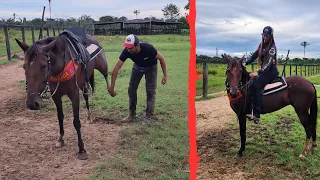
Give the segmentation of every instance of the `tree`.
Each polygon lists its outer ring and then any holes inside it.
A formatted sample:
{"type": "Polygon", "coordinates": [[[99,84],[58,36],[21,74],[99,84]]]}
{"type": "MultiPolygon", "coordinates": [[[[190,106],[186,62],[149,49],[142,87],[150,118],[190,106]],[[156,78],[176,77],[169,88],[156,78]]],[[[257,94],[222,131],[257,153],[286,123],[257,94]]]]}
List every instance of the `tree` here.
{"type": "Polygon", "coordinates": [[[127,17],[123,16],[122,16],[118,19],[121,21],[127,21],[129,19],[127,17]]]}
{"type": "Polygon", "coordinates": [[[114,21],[114,17],[113,16],[105,15],[107,16],[103,16],[99,18],[99,22],[113,22],[114,21]]]}
{"type": "Polygon", "coordinates": [[[178,19],[179,20],[177,21],[182,23],[181,28],[182,29],[189,29],[189,25],[187,19],[185,17],[181,17],[178,19]]]}
{"type": "Polygon", "coordinates": [[[137,20],[137,15],[141,13],[140,12],[139,10],[134,10],[134,12],[132,13],[136,14],[136,18],[137,20]]]}
{"type": "Polygon", "coordinates": [[[304,41],[300,43],[302,44],[300,45],[304,46],[304,59],[305,57],[305,49],[308,44],[309,46],[309,43],[305,41],[304,41]]]}
{"type": "Polygon", "coordinates": [[[190,0],[188,0],[188,4],[184,7],[185,10],[189,10],[190,8],[190,0]]]}
{"type": "Polygon", "coordinates": [[[171,3],[169,4],[167,4],[164,8],[163,10],[162,8],[163,15],[164,15],[166,20],[169,21],[176,21],[178,18],[180,14],[179,12],[179,8],[175,5],[171,3]]]}

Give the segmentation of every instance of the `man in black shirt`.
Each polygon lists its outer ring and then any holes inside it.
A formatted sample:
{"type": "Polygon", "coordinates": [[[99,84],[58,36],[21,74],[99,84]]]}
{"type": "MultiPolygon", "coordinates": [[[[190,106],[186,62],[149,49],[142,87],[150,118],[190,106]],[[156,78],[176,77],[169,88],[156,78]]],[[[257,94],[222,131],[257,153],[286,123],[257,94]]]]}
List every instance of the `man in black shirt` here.
{"type": "Polygon", "coordinates": [[[163,86],[167,81],[166,64],[163,55],[154,48],[151,44],[139,42],[139,40],[136,35],[130,33],[126,38],[123,44],[124,48],[112,72],[111,84],[108,90],[111,95],[114,96],[116,95],[114,88],[119,69],[120,69],[127,58],[130,58],[134,63],[131,74],[128,91],[129,99],[129,106],[130,114],[123,121],[131,121],[135,119],[136,114],[137,94],[137,90],[141,79],[143,75],[145,75],[146,83],[147,105],[145,123],[150,123],[150,119],[154,112],[155,97],[156,93],[157,79],[157,60],[159,60],[162,68],[163,74],[162,82],[163,86]]]}

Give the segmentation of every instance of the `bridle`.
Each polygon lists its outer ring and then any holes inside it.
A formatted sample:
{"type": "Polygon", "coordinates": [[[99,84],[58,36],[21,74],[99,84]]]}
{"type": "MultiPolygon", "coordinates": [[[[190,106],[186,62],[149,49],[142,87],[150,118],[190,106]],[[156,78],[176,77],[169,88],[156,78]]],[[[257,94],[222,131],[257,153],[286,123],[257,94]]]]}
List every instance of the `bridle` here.
{"type": "MultiPolygon", "coordinates": [[[[241,92],[242,95],[245,95],[245,103],[243,111],[245,111],[247,103],[248,88],[250,83],[251,83],[251,79],[248,80],[248,78],[244,76],[243,72],[245,67],[240,63],[241,69],[242,67],[241,77],[238,83],[237,90],[241,92]],[[245,83],[244,81],[245,78],[245,83]]],[[[229,84],[228,77],[228,66],[225,73],[226,75],[226,80],[225,82],[226,90],[229,94],[230,93],[231,87],[229,84]]]]}
{"type": "MultiPolygon", "coordinates": [[[[237,87],[238,87],[237,90],[238,90],[242,93],[245,93],[242,91],[247,90],[247,87],[250,82],[250,79],[249,82],[247,78],[245,78],[246,82],[244,84],[243,81],[243,74],[241,74],[241,77],[237,87]]],[[[226,77],[225,86],[226,86],[226,90],[229,94],[230,92],[231,86],[229,85],[228,78],[228,68],[225,73],[226,77]]],[[[244,68],[240,63],[242,69],[244,68]]]]}
{"type": "MultiPolygon", "coordinates": [[[[47,59],[47,69],[48,71],[45,84],[44,88],[42,88],[42,89],[39,93],[40,98],[43,99],[50,99],[56,92],[58,88],[59,84],[59,82],[57,85],[54,91],[50,96],[50,94],[46,94],[50,92],[49,84],[50,80],[50,77],[52,73],[52,67],[49,53],[37,52],[36,55],[36,59],[37,59],[39,55],[45,56],[47,59]]],[[[27,82],[26,84],[26,90],[27,88],[27,82]]]]}

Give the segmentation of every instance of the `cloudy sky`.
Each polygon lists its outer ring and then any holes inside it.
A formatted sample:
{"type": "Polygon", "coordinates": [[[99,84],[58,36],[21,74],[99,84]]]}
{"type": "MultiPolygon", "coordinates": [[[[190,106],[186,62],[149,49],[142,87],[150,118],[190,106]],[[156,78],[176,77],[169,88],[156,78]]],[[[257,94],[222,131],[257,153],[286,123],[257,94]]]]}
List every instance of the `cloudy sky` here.
{"type": "Polygon", "coordinates": [[[245,54],[247,49],[248,53],[256,50],[261,40],[261,34],[264,27],[269,25],[273,27],[275,40],[279,56],[286,56],[288,48],[290,51],[289,57],[303,57],[303,47],[300,42],[306,41],[311,44],[306,47],[306,53],[305,57],[309,58],[313,57],[320,58],[320,22],[319,24],[320,13],[319,9],[320,5],[320,1],[316,0],[309,0],[306,2],[299,0],[269,0],[265,1],[245,0],[229,0],[225,1],[211,0],[196,0],[196,9],[197,13],[196,22],[197,50],[197,54],[200,54],[212,56],[216,56],[216,48],[218,48],[218,56],[225,52],[234,55],[241,56],[245,54]]]}
{"type": "MultiPolygon", "coordinates": [[[[130,19],[136,18],[135,14],[133,14],[134,9],[140,10],[138,17],[142,18],[152,16],[162,18],[163,16],[162,10],[167,4],[172,3],[176,5],[180,8],[181,13],[179,14],[184,15],[184,7],[188,1],[186,0],[140,0],[136,1],[120,0],[51,0],[51,18],[60,18],[79,17],[84,14],[86,15],[90,15],[93,19],[98,20],[99,17],[106,15],[117,16],[117,17],[124,16],[130,19]]],[[[48,0],[10,0],[8,1],[0,0],[0,17],[5,19],[13,17],[13,13],[16,13],[18,18],[26,17],[28,19],[32,19],[36,17],[41,18],[42,14],[43,6],[46,6],[46,12],[45,17],[48,18],[50,17],[49,12],[49,5],[48,0]]]]}

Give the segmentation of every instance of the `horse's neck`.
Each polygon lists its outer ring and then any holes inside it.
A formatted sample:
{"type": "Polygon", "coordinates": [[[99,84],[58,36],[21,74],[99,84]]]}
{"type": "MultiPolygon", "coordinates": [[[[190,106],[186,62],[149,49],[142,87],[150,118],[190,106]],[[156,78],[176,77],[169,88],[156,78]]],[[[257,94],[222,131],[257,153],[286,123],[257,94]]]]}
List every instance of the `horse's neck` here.
{"type": "Polygon", "coordinates": [[[57,50],[52,52],[53,57],[52,64],[52,75],[54,75],[54,76],[59,74],[63,71],[65,67],[69,62],[72,58],[71,56],[74,56],[71,54],[73,53],[68,50],[71,48],[68,48],[69,44],[67,42],[64,49],[63,47],[63,53],[60,52],[62,51],[57,50]]]}

